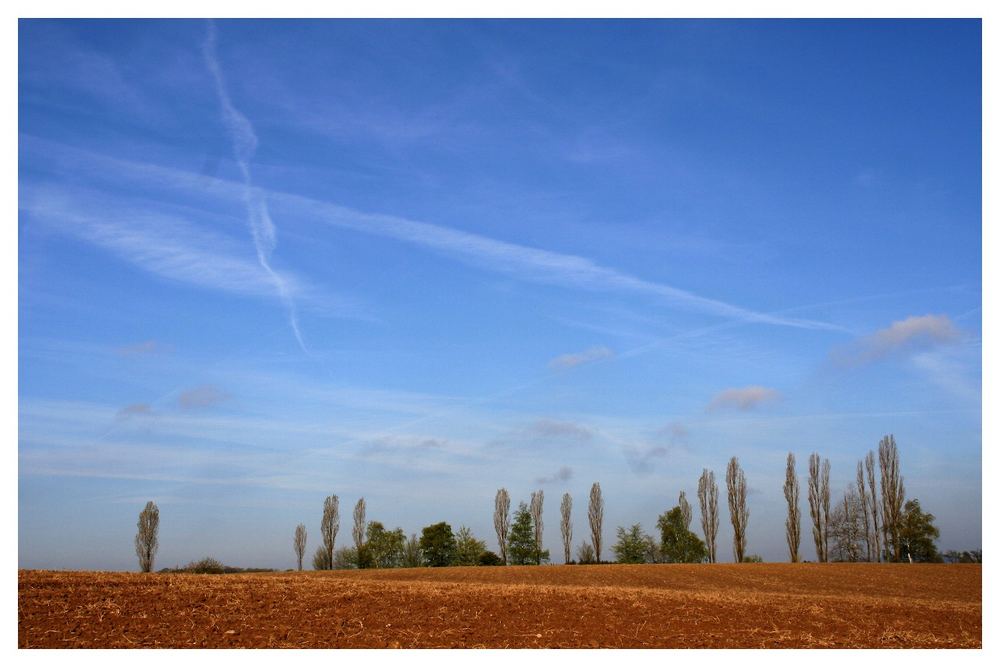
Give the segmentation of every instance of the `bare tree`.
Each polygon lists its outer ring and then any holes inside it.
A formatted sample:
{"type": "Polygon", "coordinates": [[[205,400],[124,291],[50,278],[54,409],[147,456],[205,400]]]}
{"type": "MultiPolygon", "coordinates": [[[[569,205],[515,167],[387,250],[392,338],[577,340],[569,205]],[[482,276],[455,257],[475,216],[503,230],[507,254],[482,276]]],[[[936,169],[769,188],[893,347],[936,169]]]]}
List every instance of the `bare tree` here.
{"type": "Polygon", "coordinates": [[[787,504],[786,533],[786,539],[789,549],[791,563],[796,563],[800,561],[800,553],[799,555],[801,521],[799,505],[799,484],[795,470],[796,461],[794,454],[789,452],[786,463],[786,474],[784,486],[784,494],[787,504]]]}
{"type": "Polygon", "coordinates": [[[588,510],[588,516],[591,532],[592,544],[594,549],[596,561],[599,563],[601,558],[602,534],[604,507],[604,503],[601,490],[599,483],[595,482],[592,486],[590,493],[590,498],[588,510]]]}
{"type": "Polygon", "coordinates": [[[685,528],[689,530],[692,517],[692,508],[686,497],[686,493],[682,490],[679,495],[678,502],[685,528]]]}
{"type": "Polygon", "coordinates": [[[135,550],[138,557],[141,572],[151,572],[158,546],[159,509],[153,501],[149,501],[139,515],[137,526],[137,533],[135,537],[135,550]]]}
{"type": "Polygon", "coordinates": [[[893,434],[889,434],[882,439],[879,444],[879,460],[881,476],[882,510],[884,541],[886,554],[894,562],[898,562],[901,558],[900,530],[903,516],[902,511],[905,491],[900,469],[899,456],[893,434]]]}
{"type": "Polygon", "coordinates": [[[325,554],[323,558],[314,558],[314,563],[326,564],[332,568],[334,557],[334,551],[336,538],[339,531],[340,522],[339,511],[339,500],[338,496],[334,494],[325,498],[321,526],[321,533],[323,541],[322,550],[325,554]]]}
{"type": "Polygon", "coordinates": [[[352,535],[354,543],[360,558],[364,545],[364,541],[366,522],[366,503],[363,497],[358,500],[353,512],[354,524],[352,535]]]}
{"type": "Polygon", "coordinates": [[[746,544],[746,531],[749,513],[746,502],[747,494],[747,487],[744,473],[739,464],[737,457],[732,457],[728,464],[726,477],[729,507],[734,536],[733,537],[734,557],[737,563],[742,562],[745,554],[746,544]]]}
{"type": "Polygon", "coordinates": [[[832,560],[844,562],[856,562],[863,559],[867,547],[865,537],[860,496],[851,485],[830,516],[829,532],[833,540],[832,560]]]}
{"type": "Polygon", "coordinates": [[[571,516],[572,506],[572,499],[569,493],[564,493],[560,507],[561,513],[561,531],[564,549],[564,562],[568,564],[571,560],[571,548],[573,535],[572,530],[571,516]]]}
{"type": "Polygon", "coordinates": [[[303,568],[303,558],[305,553],[307,540],[307,533],[305,525],[300,523],[295,529],[293,545],[295,553],[297,557],[298,569],[300,572],[303,568]]]}
{"type": "Polygon", "coordinates": [[[533,524],[537,563],[541,565],[541,556],[543,549],[543,512],[544,494],[543,490],[539,490],[531,494],[530,509],[533,524]]]}
{"type": "Polygon", "coordinates": [[[698,493],[701,515],[701,521],[709,563],[716,563],[716,540],[719,522],[718,513],[718,487],[715,481],[714,472],[704,468],[698,484],[698,493]]]}
{"type": "Polygon", "coordinates": [[[882,558],[881,551],[881,542],[879,518],[880,514],[879,508],[878,495],[875,474],[875,457],[874,452],[869,451],[864,460],[869,498],[868,505],[870,509],[872,522],[871,527],[871,533],[868,540],[872,554],[871,560],[874,562],[880,562],[882,558]]]}
{"type": "Polygon", "coordinates": [[[501,559],[504,565],[508,564],[507,548],[508,544],[508,536],[510,528],[510,495],[504,487],[497,491],[495,499],[494,524],[496,532],[501,559]]]}
{"type": "Polygon", "coordinates": [[[856,472],[856,491],[858,495],[859,503],[864,535],[865,551],[864,561],[872,561],[871,526],[869,502],[866,486],[863,461],[858,461],[856,472]]]}
{"type": "Polygon", "coordinates": [[[830,464],[828,459],[821,462],[818,453],[812,453],[809,460],[809,486],[808,484],[810,512],[813,525],[813,534],[818,562],[827,562],[829,558],[828,553],[828,529],[830,510],[829,480],[830,464]]]}

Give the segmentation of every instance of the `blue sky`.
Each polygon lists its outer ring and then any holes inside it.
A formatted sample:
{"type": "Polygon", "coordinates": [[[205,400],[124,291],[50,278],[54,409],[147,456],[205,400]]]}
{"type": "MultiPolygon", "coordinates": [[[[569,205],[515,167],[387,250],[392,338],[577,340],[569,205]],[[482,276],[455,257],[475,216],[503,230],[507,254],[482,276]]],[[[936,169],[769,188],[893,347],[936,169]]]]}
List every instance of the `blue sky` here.
{"type": "MultiPolygon", "coordinates": [[[[938,517],[943,549],[981,545],[981,46],[979,21],[560,21],[556,22],[274,21],[43,21],[19,22],[19,563],[21,567],[135,569],[132,541],[138,511],[151,498],[161,507],[160,567],[210,555],[241,566],[291,567],[293,527],[306,523],[313,553],[324,496],[338,493],[343,511],[340,544],[350,541],[350,507],[364,495],[370,517],[412,533],[437,520],[470,527],[493,548],[492,496],[503,485],[517,502],[545,490],[545,543],[559,562],[558,498],[569,491],[575,499],[575,544],[585,539],[586,492],[599,480],[606,500],[605,543],[619,526],[640,522],[648,532],[682,489],[692,498],[703,466],[722,480],[729,456],[740,457],[751,489],[748,549],[769,559],[784,559],[783,458],[794,451],[802,475],[810,451],[830,458],[835,499],[853,481],[855,463],[888,432],[899,443],[907,492],[938,517]]],[[[722,513],[719,560],[731,559],[729,515],[722,513]]]]}

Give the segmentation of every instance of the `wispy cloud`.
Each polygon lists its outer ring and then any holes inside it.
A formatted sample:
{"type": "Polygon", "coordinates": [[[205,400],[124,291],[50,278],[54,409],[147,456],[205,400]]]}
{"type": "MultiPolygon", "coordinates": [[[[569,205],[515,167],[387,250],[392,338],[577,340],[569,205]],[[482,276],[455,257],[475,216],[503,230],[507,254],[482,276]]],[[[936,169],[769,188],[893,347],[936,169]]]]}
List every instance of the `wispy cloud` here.
{"type": "Polygon", "coordinates": [[[181,392],[178,396],[178,404],[181,408],[188,409],[212,407],[221,403],[229,398],[229,394],[225,392],[213,385],[202,385],[181,392]]]}
{"type": "Polygon", "coordinates": [[[282,275],[273,270],[270,263],[272,254],[276,246],[276,231],[270,216],[264,192],[253,187],[250,165],[257,148],[258,140],[250,120],[232,104],[216,53],[216,30],[214,22],[209,19],[203,49],[206,64],[213,77],[222,112],[223,121],[229,133],[233,146],[234,155],[245,185],[244,198],[248,216],[248,222],[260,265],[272,280],[288,311],[289,323],[302,350],[307,351],[299,326],[296,308],[289,287],[282,275]]]}
{"type": "MultiPolygon", "coordinates": [[[[239,247],[230,237],[208,231],[181,218],[151,212],[116,198],[112,202],[96,193],[36,184],[25,184],[20,188],[19,209],[31,214],[33,219],[54,229],[76,236],[111,252],[128,262],[155,275],[189,284],[238,294],[271,297],[275,296],[275,285],[255,263],[243,257],[239,247]]],[[[297,280],[287,275],[284,280],[285,288],[297,289],[297,280]]]]}
{"type": "Polygon", "coordinates": [[[757,385],[737,388],[729,388],[718,393],[709,404],[707,409],[714,410],[732,408],[745,411],[753,409],[760,405],[778,400],[781,396],[777,390],[757,385]]]}
{"type": "MultiPolygon", "coordinates": [[[[30,138],[27,142],[36,154],[47,149],[59,153],[53,156],[63,168],[72,164],[89,164],[103,178],[111,177],[108,171],[113,171],[116,185],[136,181],[170,188],[191,190],[203,195],[248,201],[248,206],[264,201],[281,208],[287,215],[303,221],[310,220],[355,232],[389,238],[436,251],[480,269],[511,275],[519,280],[601,292],[621,292],[658,298],[683,309],[738,321],[810,329],[839,331],[844,329],[831,323],[760,312],[701,295],[669,285],[640,278],[602,265],[583,257],[525,246],[443,226],[390,215],[369,213],[298,195],[255,187],[172,168],[113,158],[30,138]]],[[[262,214],[259,221],[262,249],[267,250],[267,226],[262,214]]]]}
{"type": "Polygon", "coordinates": [[[531,436],[544,438],[564,438],[582,440],[590,440],[593,434],[592,431],[588,428],[572,422],[561,421],[549,419],[539,419],[533,423],[528,427],[527,431],[531,436]]]}
{"type": "Polygon", "coordinates": [[[572,479],[573,475],[573,470],[567,466],[562,466],[550,476],[540,477],[535,480],[536,484],[545,484],[557,482],[563,482],[572,479]]]}
{"type": "Polygon", "coordinates": [[[857,366],[875,362],[895,354],[938,346],[956,341],[960,336],[960,331],[946,315],[930,315],[911,316],[893,323],[889,326],[861,338],[851,345],[836,349],[831,354],[832,360],[840,366],[857,366]]]}
{"type": "Polygon", "coordinates": [[[596,346],[587,349],[581,352],[564,354],[553,358],[549,363],[550,368],[558,370],[567,369],[614,356],[614,352],[610,349],[604,346],[596,346]]]}

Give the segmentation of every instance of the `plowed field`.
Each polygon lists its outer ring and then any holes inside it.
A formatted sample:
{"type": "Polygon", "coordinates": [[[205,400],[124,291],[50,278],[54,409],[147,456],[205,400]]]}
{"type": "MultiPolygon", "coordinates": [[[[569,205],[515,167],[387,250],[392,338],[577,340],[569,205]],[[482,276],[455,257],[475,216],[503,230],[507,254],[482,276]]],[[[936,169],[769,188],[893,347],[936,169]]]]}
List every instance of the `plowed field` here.
{"type": "Polygon", "coordinates": [[[769,647],[981,647],[981,567],[977,565],[747,564],[743,565],[634,565],[513,567],[382,570],[232,575],[210,575],[19,571],[18,640],[19,647],[769,647]]]}

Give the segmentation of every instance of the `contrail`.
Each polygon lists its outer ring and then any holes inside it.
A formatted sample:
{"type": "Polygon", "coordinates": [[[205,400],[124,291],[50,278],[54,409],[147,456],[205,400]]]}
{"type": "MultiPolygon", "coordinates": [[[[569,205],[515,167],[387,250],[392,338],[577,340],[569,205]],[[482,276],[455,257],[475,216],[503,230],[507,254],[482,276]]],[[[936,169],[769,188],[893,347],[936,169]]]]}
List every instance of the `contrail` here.
{"type": "Polygon", "coordinates": [[[216,54],[216,29],[213,21],[209,20],[203,50],[206,65],[213,77],[222,112],[222,119],[232,141],[234,156],[242,176],[244,191],[243,197],[247,210],[248,222],[260,265],[271,278],[288,311],[289,322],[298,343],[303,351],[308,353],[299,328],[297,312],[286,282],[270,265],[270,257],[276,245],[276,229],[270,217],[265,196],[253,186],[250,164],[257,148],[258,141],[252,125],[247,117],[232,105],[216,54]]]}

